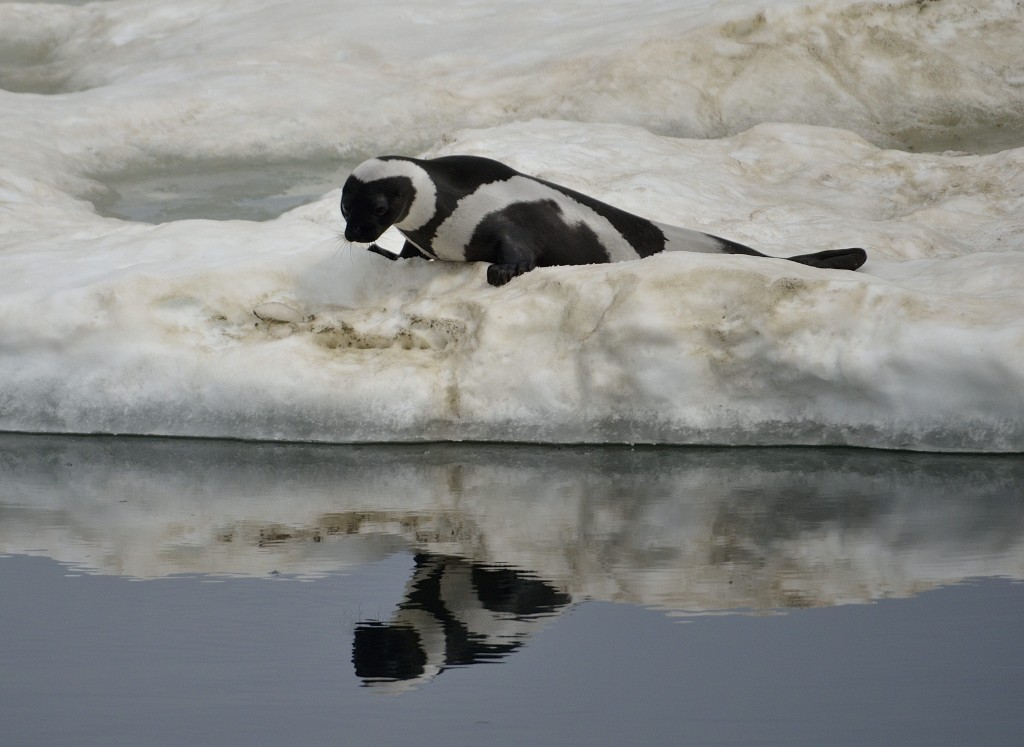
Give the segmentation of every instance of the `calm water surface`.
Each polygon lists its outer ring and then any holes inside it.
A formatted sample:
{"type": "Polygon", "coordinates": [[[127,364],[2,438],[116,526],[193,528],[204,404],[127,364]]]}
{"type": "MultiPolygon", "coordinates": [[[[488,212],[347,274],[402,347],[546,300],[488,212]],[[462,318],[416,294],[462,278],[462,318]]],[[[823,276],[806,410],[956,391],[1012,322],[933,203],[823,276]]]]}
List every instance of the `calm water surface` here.
{"type": "Polygon", "coordinates": [[[367,744],[399,745],[1019,744],[1024,725],[1024,583],[1024,459],[829,450],[558,448],[493,446],[323,447],[164,440],[1,436],[0,441],[0,741],[10,745],[367,744]]]}

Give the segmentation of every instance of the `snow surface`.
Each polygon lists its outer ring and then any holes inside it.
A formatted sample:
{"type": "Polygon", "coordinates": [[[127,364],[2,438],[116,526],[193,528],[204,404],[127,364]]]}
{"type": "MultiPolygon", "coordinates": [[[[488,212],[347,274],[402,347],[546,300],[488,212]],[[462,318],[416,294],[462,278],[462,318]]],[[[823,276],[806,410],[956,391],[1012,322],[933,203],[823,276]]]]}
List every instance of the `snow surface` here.
{"type": "Polygon", "coordinates": [[[86,4],[0,3],[0,255],[0,430],[100,432],[336,441],[451,439],[758,444],[843,444],[926,450],[1024,451],[1024,159],[1024,15],[1012,0],[928,3],[818,1],[762,4],[739,0],[676,2],[337,2],[111,0],[86,4]],[[725,236],[779,256],[850,246],[865,246],[870,260],[861,272],[823,271],[779,260],[675,254],[611,265],[537,270],[497,290],[486,285],[483,266],[388,260],[342,242],[337,188],[270,221],[171,219],[154,225],[99,214],[119,184],[158,184],[159,175],[282,172],[319,163],[309,182],[340,184],[346,169],[369,154],[475,154],[488,155],[656,220],[725,236]]]}

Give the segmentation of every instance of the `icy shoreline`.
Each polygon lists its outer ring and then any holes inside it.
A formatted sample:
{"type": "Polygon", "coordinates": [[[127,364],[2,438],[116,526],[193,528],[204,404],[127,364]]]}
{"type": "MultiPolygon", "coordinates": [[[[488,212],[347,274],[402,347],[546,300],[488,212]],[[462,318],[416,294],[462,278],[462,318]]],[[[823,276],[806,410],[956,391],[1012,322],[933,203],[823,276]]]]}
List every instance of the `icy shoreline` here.
{"type": "MultiPolygon", "coordinates": [[[[337,241],[336,193],[269,223],[184,221],[91,237],[66,288],[48,283],[5,293],[1,429],[14,431],[116,433],[334,442],[446,440],[605,443],[846,445],[913,450],[1012,452],[1024,446],[1024,252],[960,253],[974,235],[991,244],[1017,240],[1021,228],[992,218],[1013,210],[1022,150],[987,157],[917,156],[881,151],[841,131],[766,125],[729,141],[702,142],[662,138],[631,128],[537,122],[461,134],[444,151],[487,152],[544,175],[572,175],[597,196],[660,219],[669,214],[779,254],[860,244],[870,249],[863,272],[825,271],[776,260],[674,253],[631,263],[540,269],[499,290],[486,285],[483,267],[409,261],[392,262],[337,241]],[[912,169],[931,196],[923,209],[920,194],[873,192],[869,182],[893,168],[912,169]],[[629,173],[608,179],[613,147],[628,138],[637,146],[629,173]],[[944,258],[907,261],[901,246],[941,242],[944,258]],[[769,200],[781,179],[792,195],[816,189],[815,201],[769,200]],[[974,194],[961,187],[975,169],[996,188],[974,194]],[[287,310],[283,324],[258,318],[267,303],[287,310]],[[786,223],[758,218],[763,209],[788,211],[786,223]],[[133,257],[140,233],[145,233],[146,262],[133,257]],[[790,162],[789,172],[759,164],[763,158],[790,162]],[[822,172],[848,184],[822,185],[822,172]],[[565,138],[584,144],[567,150],[565,138]]],[[[30,245],[23,269],[35,272],[44,248],[30,245]]]]}
{"type": "Polygon", "coordinates": [[[456,19],[447,5],[396,14],[304,2],[301,14],[274,2],[256,8],[230,0],[212,15],[191,1],[161,9],[126,0],[74,8],[13,4],[0,7],[5,37],[25,32],[0,71],[0,142],[10,157],[0,168],[0,431],[190,436],[293,441],[493,441],[613,443],[844,445],[910,450],[1022,452],[1024,444],[1024,147],[981,155],[884,150],[910,136],[959,138],[986,127],[1012,132],[1021,125],[1023,67],[1006,44],[1023,22],[1005,2],[914,8],[875,3],[788,4],[766,14],[739,1],[689,7],[658,3],[639,16],[615,2],[595,16],[584,3],[546,7],[544,18],[471,2],[456,19]],[[851,246],[866,247],[870,262],[858,273],[807,269],[783,261],[678,254],[618,265],[540,269],[499,290],[486,286],[483,267],[388,261],[339,241],[338,190],[269,222],[188,219],[149,225],[100,216],[94,204],[106,174],[155,173],[184,164],[235,167],[313,159],[335,164],[364,151],[400,151],[437,142],[426,155],[461,152],[490,156],[659,221],[714,233],[780,256],[851,246]],[[489,58],[479,30],[501,28],[508,21],[500,55],[489,58]],[[656,96],[637,84],[671,63],[681,73],[661,81],[656,96]],[[307,42],[302,47],[263,44],[277,26],[307,42]],[[430,54],[417,66],[408,60],[441,40],[461,54],[430,54]],[[397,31],[372,51],[364,42],[391,24],[397,31]],[[524,49],[540,24],[559,31],[524,49]]]}
{"type": "MultiPolygon", "coordinates": [[[[1024,257],[1019,251],[897,262],[902,242],[942,241],[947,253],[985,230],[991,243],[1020,229],[991,219],[991,213],[1012,209],[1013,189],[968,196],[949,184],[1001,158],[1008,188],[1021,151],[989,157],[932,157],[927,165],[904,153],[885,156],[928,177],[930,223],[875,216],[893,209],[893,194],[819,185],[817,202],[785,205],[792,218],[783,226],[749,219],[749,208],[781,178],[778,170],[695,178],[687,159],[710,174],[724,143],[732,156],[787,153],[806,168],[785,175],[794,194],[822,178],[811,166],[849,179],[854,168],[871,177],[865,158],[886,154],[837,130],[765,126],[727,142],[678,141],[627,129],[540,122],[465,133],[445,148],[477,153],[495,142],[524,169],[600,180],[614,144],[629,136],[652,151],[633,156],[632,173],[606,183],[596,195],[661,218],[675,203],[727,236],[765,234],[756,245],[780,254],[860,243],[872,257],[862,272],[825,271],[776,260],[671,253],[632,263],[540,269],[499,290],[486,285],[483,267],[386,259],[337,242],[336,193],[269,223],[186,221],[92,236],[65,288],[49,283],[5,293],[2,430],[117,433],[330,442],[447,440],[606,443],[851,445],[898,449],[1001,452],[1024,450],[1024,257]],[[289,310],[281,324],[257,316],[268,303],[289,310]],[[962,212],[938,211],[941,202],[973,203],[974,223],[962,212]],[[133,257],[139,232],[145,233],[146,262],[133,257]],[[569,152],[558,142],[565,136],[589,143],[569,152]]],[[[23,269],[35,273],[45,251],[29,245],[23,269]]]]}

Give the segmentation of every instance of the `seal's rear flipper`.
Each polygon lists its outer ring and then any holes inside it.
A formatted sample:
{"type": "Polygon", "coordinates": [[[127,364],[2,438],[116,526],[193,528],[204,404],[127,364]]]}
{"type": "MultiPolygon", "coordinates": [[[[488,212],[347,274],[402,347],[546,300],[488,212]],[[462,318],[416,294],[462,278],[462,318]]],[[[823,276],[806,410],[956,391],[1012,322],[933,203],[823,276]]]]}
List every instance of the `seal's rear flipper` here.
{"type": "Polygon", "coordinates": [[[820,268],[835,269],[856,270],[864,264],[867,258],[866,252],[860,248],[850,248],[846,249],[831,250],[791,257],[787,259],[799,263],[820,268]]]}
{"type": "MultiPolygon", "coordinates": [[[[657,224],[668,239],[668,249],[680,249],[692,251],[715,251],[725,253],[761,257],[769,256],[742,244],[723,238],[662,224],[657,224]]],[[[818,268],[856,270],[864,264],[867,258],[866,252],[860,248],[843,249],[823,251],[786,258],[792,261],[818,268]]]]}

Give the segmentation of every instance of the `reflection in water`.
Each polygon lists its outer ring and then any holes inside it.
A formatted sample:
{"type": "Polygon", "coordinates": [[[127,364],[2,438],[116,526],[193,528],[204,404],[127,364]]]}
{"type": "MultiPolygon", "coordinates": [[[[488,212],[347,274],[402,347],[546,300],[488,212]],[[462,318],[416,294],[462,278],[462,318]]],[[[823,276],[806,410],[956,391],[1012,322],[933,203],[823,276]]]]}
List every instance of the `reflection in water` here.
{"type": "MultiPolygon", "coordinates": [[[[0,552],[42,554],[89,571],[145,578],[184,573],[281,574],[314,575],[352,567],[402,551],[423,554],[407,598],[388,626],[426,630],[409,621],[431,617],[445,636],[445,649],[457,649],[457,634],[438,621],[441,610],[464,609],[472,598],[455,594],[456,578],[467,588],[503,567],[519,581],[542,578],[553,611],[570,599],[623,601],[690,613],[834,605],[909,594],[976,576],[1024,577],[1024,461],[1021,457],[914,454],[841,449],[558,448],[499,445],[315,446],[176,440],[0,436],[0,552]],[[437,580],[438,594],[425,592],[437,580]]],[[[469,640],[493,642],[490,631],[467,626],[469,640]]],[[[515,626],[532,618],[506,611],[515,626]]],[[[446,653],[439,666],[459,659],[446,653]]],[[[516,638],[494,638],[503,646],[516,638]]]]}
{"type": "Polygon", "coordinates": [[[415,571],[396,614],[387,622],[368,621],[357,625],[353,645],[353,661],[357,675],[367,684],[392,692],[427,681],[447,667],[499,660],[521,646],[542,620],[571,603],[570,597],[544,582],[514,569],[482,565],[458,557],[418,554],[415,560],[415,571]]]}

